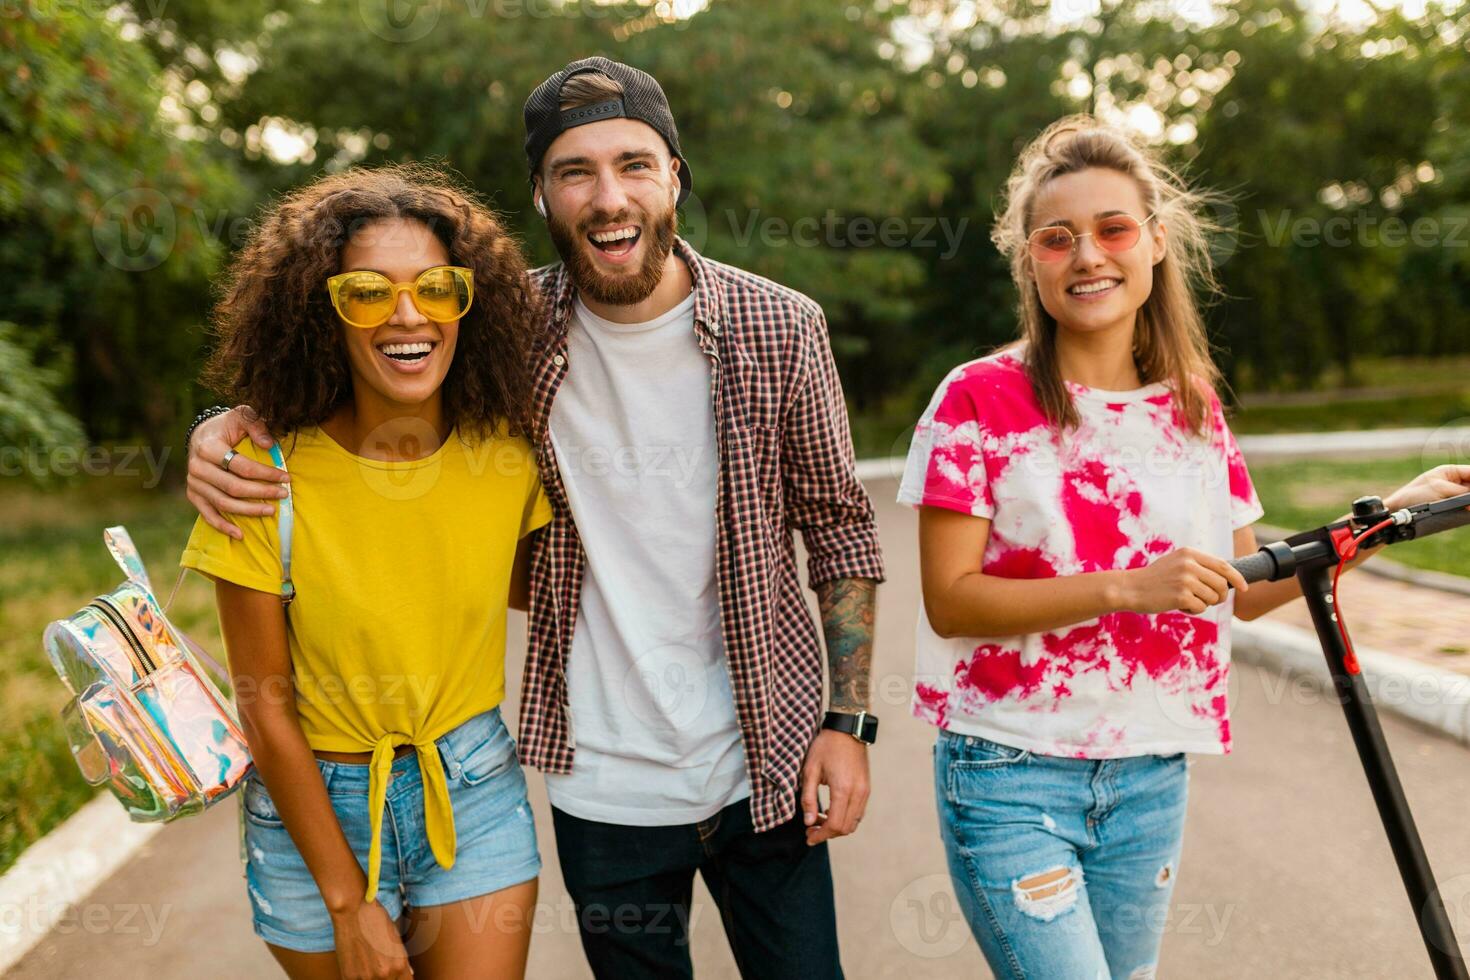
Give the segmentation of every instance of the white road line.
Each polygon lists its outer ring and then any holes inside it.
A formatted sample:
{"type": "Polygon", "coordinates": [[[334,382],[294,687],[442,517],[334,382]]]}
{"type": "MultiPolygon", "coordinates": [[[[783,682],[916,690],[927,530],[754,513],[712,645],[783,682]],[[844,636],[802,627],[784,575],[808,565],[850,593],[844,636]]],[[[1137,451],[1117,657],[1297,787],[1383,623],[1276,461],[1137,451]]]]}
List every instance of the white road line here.
{"type": "MultiPolygon", "coordinates": [[[[1378,710],[1394,713],[1439,732],[1460,743],[1470,746],[1470,676],[1451,672],[1399,656],[1353,644],[1364,681],[1378,710]]],[[[1232,624],[1232,659],[1262,667],[1285,675],[1307,677],[1325,691],[1332,691],[1332,682],[1316,633],[1291,625],[1264,619],[1247,622],[1236,619],[1232,624]]]]}

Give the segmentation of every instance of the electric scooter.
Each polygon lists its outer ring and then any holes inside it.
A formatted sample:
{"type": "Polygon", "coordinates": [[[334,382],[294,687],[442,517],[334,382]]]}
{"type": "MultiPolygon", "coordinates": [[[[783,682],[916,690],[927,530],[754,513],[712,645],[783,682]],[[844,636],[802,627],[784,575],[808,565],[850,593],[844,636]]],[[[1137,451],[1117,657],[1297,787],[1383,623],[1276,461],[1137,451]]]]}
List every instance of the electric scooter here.
{"type": "Polygon", "coordinates": [[[1255,554],[1230,562],[1248,581],[1276,581],[1295,574],[1300,583],[1342,707],[1438,980],[1470,980],[1466,965],[1421,842],[1340,611],[1336,583],[1343,567],[1359,550],[1414,539],[1470,523],[1470,493],[1388,513],[1381,499],[1372,495],[1355,501],[1349,518],[1265,545],[1255,554]]]}

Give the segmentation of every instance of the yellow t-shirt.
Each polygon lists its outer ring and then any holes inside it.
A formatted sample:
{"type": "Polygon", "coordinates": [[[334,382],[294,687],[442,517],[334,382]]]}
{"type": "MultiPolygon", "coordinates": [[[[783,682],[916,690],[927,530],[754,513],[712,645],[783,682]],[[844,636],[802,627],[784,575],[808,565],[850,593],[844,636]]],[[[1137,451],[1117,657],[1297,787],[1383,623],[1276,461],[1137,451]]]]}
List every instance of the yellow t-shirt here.
{"type": "MultiPolygon", "coordinates": [[[[414,461],[380,461],[352,454],[315,426],[282,438],[293,503],[292,576],[297,596],[287,609],[287,635],[301,728],[313,750],[374,753],[369,799],[374,812],[367,898],[376,896],[380,822],[394,747],[411,743],[418,750],[424,782],[430,844],[441,866],[451,867],[455,848],[452,813],[434,741],[473,716],[496,707],[504,698],[506,613],[513,560],[519,539],[552,519],[532,451],[525,439],[496,436],[469,445],[453,431],[433,455],[414,461]]],[[[282,576],[277,517],[230,516],[244,535],[240,542],[197,520],[180,563],[211,577],[279,596],[282,576]]],[[[245,438],[234,449],[270,466],[270,455],[245,438]]],[[[225,647],[230,660],[250,654],[225,647]]]]}

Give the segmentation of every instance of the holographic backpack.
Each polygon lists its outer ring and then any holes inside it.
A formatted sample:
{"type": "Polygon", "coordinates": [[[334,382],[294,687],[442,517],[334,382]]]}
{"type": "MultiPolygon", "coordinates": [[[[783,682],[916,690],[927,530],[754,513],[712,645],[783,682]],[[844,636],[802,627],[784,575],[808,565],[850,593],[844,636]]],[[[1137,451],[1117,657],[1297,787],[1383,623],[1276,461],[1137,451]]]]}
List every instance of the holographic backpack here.
{"type": "MultiPolygon", "coordinates": [[[[84,777],[91,785],[107,787],[137,822],[164,822],[203,810],[237,790],[253,766],[234,706],[206,671],[206,665],[224,685],[229,677],[217,661],[167,619],[155,596],[140,556],[124,526],[106,529],[103,538],[128,580],[67,618],[50,623],[42,640],[55,670],[74,696],[61,712],[70,748],[84,777]]],[[[281,544],[283,604],[289,605],[295,594],[290,574],[292,509],[290,496],[279,502],[278,532],[281,544]]],[[[282,469],[286,465],[278,448],[272,447],[273,462],[282,469]]]]}
{"type": "Polygon", "coordinates": [[[232,703],[204,670],[207,663],[221,679],[227,676],[216,661],[165,618],[136,548],[124,526],[106,529],[103,538],[128,580],[68,617],[48,624],[42,639],[49,659],[73,697],[61,711],[69,745],[84,778],[93,786],[107,786],[134,821],[166,821],[201,811],[236,790],[252,767],[250,755],[232,703]]]}

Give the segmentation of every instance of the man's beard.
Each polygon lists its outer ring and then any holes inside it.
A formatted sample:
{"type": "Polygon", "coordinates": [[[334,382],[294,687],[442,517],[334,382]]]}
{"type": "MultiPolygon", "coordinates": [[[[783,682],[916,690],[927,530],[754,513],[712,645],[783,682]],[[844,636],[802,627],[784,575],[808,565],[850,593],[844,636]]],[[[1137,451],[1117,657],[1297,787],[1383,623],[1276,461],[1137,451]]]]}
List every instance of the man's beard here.
{"type": "Polygon", "coordinates": [[[555,214],[548,215],[548,230],[576,288],[587,298],[602,304],[621,306],[635,305],[648,298],[661,282],[667,257],[672,250],[677,226],[676,210],[671,205],[667,211],[637,223],[641,227],[640,245],[646,243],[645,255],[638,269],[628,274],[607,275],[600,271],[586,250],[595,248],[587,236],[588,230],[594,227],[635,223],[627,210],[614,215],[599,212],[592,215],[575,230],[562,223],[555,214]]]}

